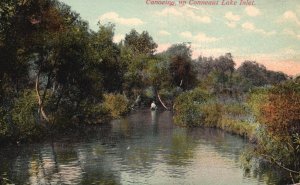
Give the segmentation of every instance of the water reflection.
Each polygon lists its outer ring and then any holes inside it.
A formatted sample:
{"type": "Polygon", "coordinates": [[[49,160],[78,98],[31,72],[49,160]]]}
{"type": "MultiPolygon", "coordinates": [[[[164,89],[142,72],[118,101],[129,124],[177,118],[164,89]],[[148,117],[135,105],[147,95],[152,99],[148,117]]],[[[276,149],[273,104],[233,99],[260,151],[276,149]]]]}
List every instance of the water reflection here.
{"type": "Polygon", "coordinates": [[[241,167],[239,160],[241,154],[247,142],[240,138],[215,129],[190,128],[180,128],[172,125],[172,112],[161,112],[145,110],[134,113],[125,119],[113,121],[107,125],[85,130],[83,135],[67,136],[45,144],[22,146],[18,148],[7,147],[0,150],[0,175],[16,184],[272,184],[276,183],[278,175],[266,169],[254,172],[245,173],[241,167]]]}

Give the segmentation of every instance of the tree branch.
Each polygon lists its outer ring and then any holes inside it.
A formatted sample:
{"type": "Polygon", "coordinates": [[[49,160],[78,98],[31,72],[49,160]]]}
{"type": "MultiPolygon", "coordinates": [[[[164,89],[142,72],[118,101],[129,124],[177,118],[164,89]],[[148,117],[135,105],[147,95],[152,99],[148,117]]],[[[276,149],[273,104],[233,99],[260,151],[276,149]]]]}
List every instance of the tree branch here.
{"type": "Polygon", "coordinates": [[[35,88],[37,95],[39,107],[39,114],[40,112],[42,116],[48,123],[49,121],[49,119],[44,111],[43,105],[42,102],[43,104],[41,97],[39,89],[39,82],[40,70],[37,75],[36,80],[35,88]]]}
{"type": "Polygon", "coordinates": [[[271,156],[270,156],[263,154],[259,154],[261,155],[267,159],[269,161],[274,163],[280,167],[290,172],[291,173],[300,174],[300,171],[296,171],[288,168],[282,165],[277,161],[276,160],[276,159],[271,156]]]}
{"type": "Polygon", "coordinates": [[[160,102],[166,110],[169,110],[167,106],[163,103],[158,92],[157,91],[157,95],[160,102]]]}

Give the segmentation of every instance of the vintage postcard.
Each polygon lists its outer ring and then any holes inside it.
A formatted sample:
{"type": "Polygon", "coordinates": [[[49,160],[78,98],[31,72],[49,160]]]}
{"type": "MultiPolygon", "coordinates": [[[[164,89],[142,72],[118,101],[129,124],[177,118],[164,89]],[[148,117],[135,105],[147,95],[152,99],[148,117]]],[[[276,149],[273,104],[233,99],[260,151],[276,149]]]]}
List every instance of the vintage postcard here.
{"type": "Polygon", "coordinates": [[[300,0],[1,0],[0,5],[0,184],[95,184],[108,185],[119,184],[180,185],[184,184],[209,185],[300,184],[300,0]]]}

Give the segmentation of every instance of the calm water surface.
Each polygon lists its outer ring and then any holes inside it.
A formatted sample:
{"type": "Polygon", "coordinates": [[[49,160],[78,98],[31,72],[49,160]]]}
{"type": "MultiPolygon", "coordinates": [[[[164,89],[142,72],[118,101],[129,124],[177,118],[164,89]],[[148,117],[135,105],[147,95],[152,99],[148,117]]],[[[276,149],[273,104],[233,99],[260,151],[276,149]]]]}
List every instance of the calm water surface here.
{"type": "Polygon", "coordinates": [[[156,184],[160,185],[177,184],[229,185],[236,184],[272,184],[276,183],[275,175],[270,172],[258,171],[245,172],[241,166],[240,157],[248,142],[239,137],[231,135],[219,130],[198,128],[191,129],[178,127],[172,124],[172,112],[153,112],[146,110],[133,113],[124,119],[113,121],[109,124],[98,127],[83,136],[66,136],[49,143],[2,148],[0,152],[0,174],[5,178],[16,184],[140,184],[156,184]]]}

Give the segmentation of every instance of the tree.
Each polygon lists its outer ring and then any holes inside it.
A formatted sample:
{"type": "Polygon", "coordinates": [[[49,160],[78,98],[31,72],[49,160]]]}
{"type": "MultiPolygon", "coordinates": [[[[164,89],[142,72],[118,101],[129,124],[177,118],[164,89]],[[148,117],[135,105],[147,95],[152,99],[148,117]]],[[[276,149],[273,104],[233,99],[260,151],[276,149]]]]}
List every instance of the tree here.
{"type": "Polygon", "coordinates": [[[288,76],[282,72],[277,72],[268,70],[267,73],[267,75],[269,83],[274,85],[285,81],[288,79],[288,76]]]}
{"type": "Polygon", "coordinates": [[[31,57],[28,47],[28,43],[32,37],[32,34],[35,30],[35,26],[32,22],[34,13],[37,12],[37,16],[40,13],[34,5],[33,1],[21,1],[5,0],[0,2],[0,70],[0,99],[1,105],[4,101],[7,107],[11,103],[12,97],[15,95],[29,83],[28,73],[29,61],[31,57]]]}
{"type": "Polygon", "coordinates": [[[126,34],[124,42],[125,46],[130,48],[135,54],[140,54],[153,55],[156,50],[157,46],[157,45],[153,40],[153,39],[149,34],[147,31],[143,31],[141,34],[139,33],[134,29],[133,28],[129,34],[126,34]]]}
{"type": "Polygon", "coordinates": [[[234,75],[235,68],[235,63],[231,54],[232,53],[227,53],[217,58],[208,57],[210,58],[203,57],[199,57],[195,63],[195,67],[198,75],[198,78],[202,87],[216,93],[227,93],[232,94],[234,90],[233,88],[234,84],[233,85],[234,81],[233,78],[237,79],[234,75]]]}
{"type": "Polygon", "coordinates": [[[143,89],[147,86],[147,77],[146,70],[148,63],[148,61],[153,59],[153,55],[157,46],[152,37],[147,33],[149,32],[143,31],[140,35],[136,30],[132,29],[129,34],[126,34],[124,42],[121,46],[121,60],[126,71],[124,75],[124,81],[123,86],[126,93],[127,91],[129,95],[133,97],[137,97],[141,94],[143,89]]]}
{"type": "Polygon", "coordinates": [[[171,82],[174,86],[176,86],[180,87],[184,89],[189,89],[193,87],[194,87],[195,83],[196,80],[194,71],[192,68],[192,61],[191,56],[192,52],[190,47],[185,44],[174,44],[176,45],[172,45],[170,48],[169,47],[165,53],[169,58],[170,62],[170,66],[169,68],[172,79],[171,82]]]}
{"type": "Polygon", "coordinates": [[[57,98],[56,104],[55,108],[59,108],[60,101],[66,97],[73,102],[79,102],[80,97],[84,97],[84,95],[76,92],[82,92],[80,86],[84,84],[87,91],[89,88],[88,83],[83,83],[85,76],[84,71],[86,62],[89,58],[87,52],[89,39],[88,24],[80,19],[79,15],[71,11],[69,6],[56,2],[51,3],[43,9],[38,28],[34,38],[32,42],[32,52],[35,57],[34,66],[36,75],[35,86],[39,104],[39,111],[43,119],[48,122],[50,121],[44,108],[47,95],[49,89],[52,88],[52,96],[57,98]]]}
{"type": "Polygon", "coordinates": [[[121,50],[118,45],[113,42],[114,30],[115,25],[111,24],[103,25],[99,24],[99,30],[95,33],[93,33],[92,38],[93,48],[95,51],[96,63],[96,67],[99,72],[102,76],[103,89],[109,92],[122,92],[122,86],[124,79],[124,74],[126,69],[126,65],[121,60],[121,50]]]}
{"type": "Polygon", "coordinates": [[[218,82],[220,87],[221,85],[221,89],[227,88],[231,88],[231,81],[232,75],[234,71],[235,62],[233,60],[231,53],[227,53],[223,56],[221,56],[215,60],[214,65],[214,70],[217,80],[217,84],[218,82]]]}

